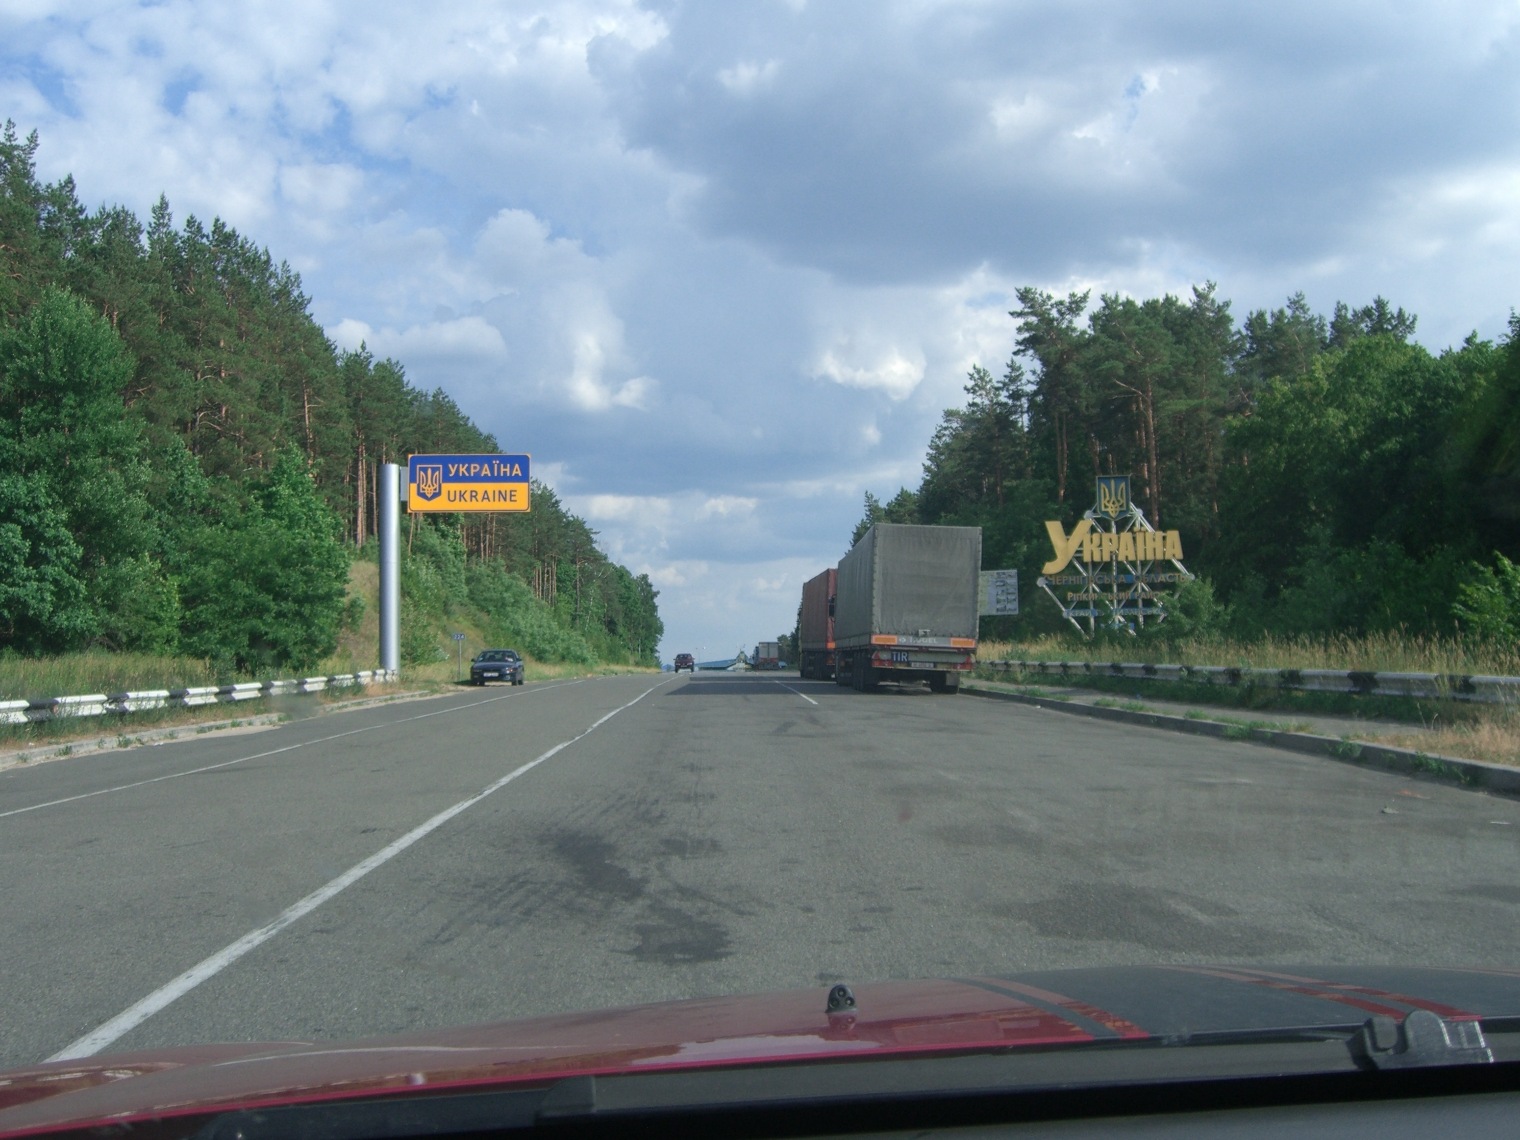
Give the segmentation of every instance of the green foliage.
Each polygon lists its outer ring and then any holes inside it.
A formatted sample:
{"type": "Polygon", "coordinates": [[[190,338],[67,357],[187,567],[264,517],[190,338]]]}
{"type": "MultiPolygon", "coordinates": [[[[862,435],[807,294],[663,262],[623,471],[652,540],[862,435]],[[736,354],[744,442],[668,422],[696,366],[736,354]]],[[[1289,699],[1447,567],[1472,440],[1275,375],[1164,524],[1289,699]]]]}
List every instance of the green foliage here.
{"type": "Polygon", "coordinates": [[[144,553],[114,561],[101,569],[93,585],[99,596],[111,604],[99,606],[100,620],[97,643],[119,650],[169,655],[177,651],[180,640],[180,627],[184,614],[176,582],[166,574],[164,566],[153,556],[144,553]]]}
{"type": "Polygon", "coordinates": [[[1494,642],[1520,643],[1520,567],[1500,553],[1495,553],[1492,567],[1474,563],[1470,568],[1470,578],[1459,587],[1453,612],[1465,628],[1478,637],[1494,642]]]}
{"type": "Polygon", "coordinates": [[[1469,402],[1459,418],[1451,452],[1455,477],[1474,499],[1476,540],[1482,550],[1498,549],[1520,558],[1520,461],[1520,314],[1511,314],[1508,341],[1497,351],[1473,338],[1464,344],[1461,356],[1474,359],[1478,376],[1469,402]]]}
{"type": "Polygon", "coordinates": [[[1230,609],[1217,598],[1212,583],[1205,578],[1199,577],[1175,589],[1167,605],[1167,615],[1164,621],[1146,626],[1138,635],[1145,639],[1173,643],[1185,641],[1195,643],[1219,640],[1227,635],[1231,622],[1230,609]]]}
{"type": "Polygon", "coordinates": [[[1290,380],[1308,373],[1314,361],[1329,345],[1329,329],[1326,319],[1312,312],[1302,292],[1289,297],[1286,306],[1272,311],[1260,310],[1249,313],[1243,324],[1244,347],[1234,373],[1237,388],[1229,410],[1239,413],[1248,409],[1257,391],[1266,383],[1273,380],[1290,380]]]}
{"type": "Polygon", "coordinates": [[[85,585],[79,575],[80,549],[69,529],[65,512],[34,482],[9,474],[0,476],[0,624],[4,647],[37,654],[50,646],[80,645],[94,630],[85,603],[85,585]]]}
{"type": "Polygon", "coordinates": [[[559,623],[548,606],[533,595],[527,585],[497,564],[477,562],[468,569],[468,586],[470,601],[484,616],[484,626],[493,644],[520,649],[538,659],[588,664],[595,660],[591,647],[581,635],[559,623]]]}
{"type": "Polygon", "coordinates": [[[219,520],[188,535],[177,564],[179,592],[187,613],[182,645],[191,652],[227,664],[241,672],[263,674],[285,670],[309,670],[334,649],[344,619],[349,555],[337,539],[338,522],[317,493],[299,452],[286,451],[266,477],[253,486],[249,501],[238,512],[226,511],[219,520]]]}
{"type": "MultiPolygon", "coordinates": [[[[322,656],[342,622],[358,620],[333,599],[346,542],[360,549],[377,534],[377,467],[415,452],[492,452],[500,449],[442,390],[418,391],[395,361],[376,361],[365,348],[337,355],[310,313],[298,274],[220,220],[176,222],[162,196],[145,225],[120,206],[85,211],[69,178],[44,186],[36,177],[37,140],[7,123],[0,135],[0,650],[42,655],[86,647],[205,654],[221,671],[308,667],[322,656]]],[[[547,657],[651,661],[662,628],[649,581],[611,563],[596,547],[594,532],[536,483],[531,514],[466,516],[418,524],[406,570],[403,657],[431,660],[433,627],[470,600],[466,569],[483,562],[513,576],[560,633],[538,639],[547,657]]]]}
{"type": "Polygon", "coordinates": [[[1451,435],[1480,378],[1463,355],[1483,351],[1476,346],[1438,358],[1389,334],[1369,334],[1317,357],[1306,376],[1267,383],[1249,414],[1231,420],[1226,437],[1232,460],[1219,484],[1220,512],[1232,523],[1198,560],[1219,582],[1231,582],[1242,634],[1251,629],[1291,633],[1438,628],[1449,616],[1458,567],[1472,540],[1472,492],[1453,479],[1447,456],[1451,435]]]}
{"type": "MultiPolygon", "coordinates": [[[[1499,348],[1473,337],[1437,357],[1411,341],[1417,318],[1380,297],[1360,309],[1338,303],[1331,319],[1313,313],[1300,293],[1279,310],[1250,312],[1237,330],[1226,303],[1207,284],[1180,298],[1061,297],[1031,287],[1018,290],[1016,353],[999,381],[980,365],[970,370],[964,407],[947,410],[929,444],[922,483],[913,497],[918,522],[982,527],[985,568],[1018,568],[1027,602],[1018,618],[982,619],[982,636],[1025,640],[1062,629],[1060,613],[1035,590],[1041,566],[1051,554],[1042,523],[1056,518],[1069,528],[1088,504],[1094,475],[1131,474],[1135,501],[1158,528],[1181,530],[1190,568],[1204,577],[1176,592],[1167,621],[1144,631],[1145,639],[1355,635],[1398,630],[1417,635],[1449,632],[1454,614],[1469,629],[1503,637],[1508,603],[1503,569],[1465,568],[1490,552],[1520,557],[1520,318],[1512,319],[1509,340],[1499,348]]],[[[857,536],[887,511],[869,492],[857,536]]]]}
{"type": "Polygon", "coordinates": [[[435,621],[421,603],[402,592],[399,618],[399,658],[404,665],[417,665],[433,663],[447,658],[435,621]]]}
{"type": "Polygon", "coordinates": [[[149,555],[155,539],[144,489],[147,478],[136,424],[123,416],[119,391],[131,375],[132,359],[110,326],[77,297],[48,286],[26,318],[0,331],[0,554],[6,586],[0,602],[0,643],[29,653],[79,648],[98,636],[120,648],[163,646],[162,624],[173,625],[172,593],[159,591],[156,602],[145,607],[129,591],[158,576],[149,555]],[[137,617],[149,623],[139,630],[137,617]]]}
{"type": "Polygon", "coordinates": [[[422,611],[446,616],[469,601],[465,573],[466,556],[458,531],[426,518],[414,519],[412,533],[404,548],[401,563],[402,592],[415,602],[422,611]]]}
{"type": "Polygon", "coordinates": [[[852,534],[851,545],[857,544],[870,528],[879,522],[903,524],[912,524],[920,521],[920,511],[917,493],[901,487],[898,492],[889,503],[883,506],[870,491],[865,492],[863,517],[856,525],[852,534]]]}

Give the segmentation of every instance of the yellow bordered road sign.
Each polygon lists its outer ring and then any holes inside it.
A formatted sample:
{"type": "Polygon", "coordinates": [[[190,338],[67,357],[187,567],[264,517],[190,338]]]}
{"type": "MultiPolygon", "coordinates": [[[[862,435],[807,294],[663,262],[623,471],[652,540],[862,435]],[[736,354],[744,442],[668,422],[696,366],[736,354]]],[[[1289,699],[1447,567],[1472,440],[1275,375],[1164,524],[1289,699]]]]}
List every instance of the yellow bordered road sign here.
{"type": "Polygon", "coordinates": [[[530,456],[523,454],[423,454],[409,456],[407,498],[408,510],[414,512],[526,512],[530,510],[530,456]]]}

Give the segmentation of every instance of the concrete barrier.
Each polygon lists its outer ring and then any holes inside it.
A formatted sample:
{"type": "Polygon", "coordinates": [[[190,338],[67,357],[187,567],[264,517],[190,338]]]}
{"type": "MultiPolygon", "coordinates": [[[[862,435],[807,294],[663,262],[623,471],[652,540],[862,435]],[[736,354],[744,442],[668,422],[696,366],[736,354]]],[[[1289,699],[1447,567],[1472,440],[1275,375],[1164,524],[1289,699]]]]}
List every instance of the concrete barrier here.
{"type": "Polygon", "coordinates": [[[1225,666],[1177,665],[1119,662],[999,660],[978,664],[997,672],[1066,677],[1110,677],[1165,682],[1186,682],[1237,687],[1254,686],[1287,690],[1458,700],[1480,703],[1506,703],[1520,701],[1520,677],[1479,675],[1346,671],[1315,669],[1253,669],[1225,666]]]}

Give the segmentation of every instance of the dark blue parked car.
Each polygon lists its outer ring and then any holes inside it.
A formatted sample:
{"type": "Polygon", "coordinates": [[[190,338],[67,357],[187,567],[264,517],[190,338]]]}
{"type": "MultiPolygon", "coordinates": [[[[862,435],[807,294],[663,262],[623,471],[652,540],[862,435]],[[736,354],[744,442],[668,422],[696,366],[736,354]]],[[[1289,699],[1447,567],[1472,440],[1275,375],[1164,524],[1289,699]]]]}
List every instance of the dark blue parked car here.
{"type": "Polygon", "coordinates": [[[485,649],[472,660],[470,668],[470,679],[473,684],[482,685],[488,681],[497,680],[507,681],[515,685],[524,684],[524,664],[518,652],[512,649],[485,649]]]}

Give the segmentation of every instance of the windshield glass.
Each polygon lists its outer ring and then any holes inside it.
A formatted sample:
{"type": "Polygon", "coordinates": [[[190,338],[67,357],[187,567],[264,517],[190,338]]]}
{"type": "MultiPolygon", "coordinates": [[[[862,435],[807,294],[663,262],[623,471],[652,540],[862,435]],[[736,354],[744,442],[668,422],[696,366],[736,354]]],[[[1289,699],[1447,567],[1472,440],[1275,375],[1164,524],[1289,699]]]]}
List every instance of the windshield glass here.
{"type": "MultiPolygon", "coordinates": [[[[1066,968],[1165,967],[1150,994],[1204,993],[1211,971],[1520,966],[1520,569],[1520,16],[1512,0],[1372,6],[796,2],[721,5],[592,0],[404,6],[110,5],[31,0],[0,18],[0,543],[0,1066],[217,1042],[342,1040],[647,1003],[807,990],[820,1018],[829,986],[930,978],[1018,982],[1059,1034],[1175,1024],[1062,988],[1066,968]]],[[[729,1026],[763,1041],[777,1003],[742,1015],[714,1005],[701,1053],[729,1026]]]]}

